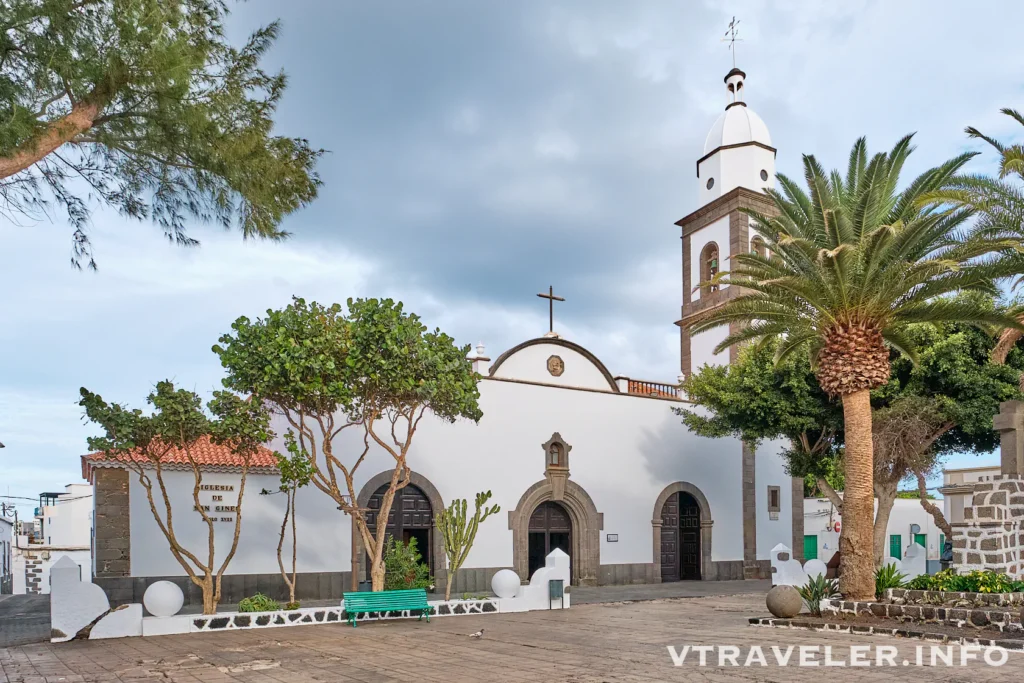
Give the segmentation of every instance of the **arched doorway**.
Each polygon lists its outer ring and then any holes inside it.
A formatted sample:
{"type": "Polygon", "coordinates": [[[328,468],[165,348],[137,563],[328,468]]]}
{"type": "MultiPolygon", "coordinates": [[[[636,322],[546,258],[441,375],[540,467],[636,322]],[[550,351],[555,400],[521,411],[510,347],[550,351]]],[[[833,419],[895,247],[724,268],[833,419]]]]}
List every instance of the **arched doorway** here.
{"type": "Polygon", "coordinates": [[[538,569],[544,567],[547,555],[557,548],[570,555],[570,568],[572,564],[572,522],[568,511],[561,505],[552,500],[539,504],[530,517],[528,530],[528,578],[538,569]]]}
{"type": "MultiPolygon", "coordinates": [[[[386,529],[386,534],[407,544],[415,538],[418,551],[422,557],[422,562],[434,570],[434,534],[433,509],[429,498],[425,492],[414,484],[410,484],[396,491],[388,517],[386,529]]],[[[376,530],[377,518],[383,498],[389,487],[389,483],[381,486],[371,495],[367,504],[366,522],[371,531],[376,530]]],[[[366,580],[370,580],[370,562],[364,562],[366,580]]]]}
{"type": "Polygon", "coordinates": [[[653,540],[653,561],[658,581],[674,581],[689,577],[707,580],[720,578],[716,564],[712,559],[713,521],[712,512],[706,497],[700,488],[689,482],[680,481],[667,485],[656,499],[652,514],[653,540]],[[696,574],[693,568],[693,557],[696,553],[696,574]],[[687,560],[687,567],[683,566],[683,559],[687,560]],[[691,533],[697,531],[696,538],[691,533]]]}
{"type": "Polygon", "coordinates": [[[530,535],[534,513],[545,503],[552,502],[568,515],[568,547],[566,551],[571,557],[571,577],[572,585],[596,586],[600,569],[600,532],[603,528],[603,513],[598,512],[592,500],[585,490],[570,479],[565,482],[563,495],[557,496],[550,480],[546,478],[533,484],[521,497],[514,510],[509,512],[509,525],[513,538],[513,569],[523,579],[530,577],[530,535]]]}
{"type": "Polygon", "coordinates": [[[698,580],[702,579],[701,526],[701,513],[699,504],[692,494],[684,492],[675,492],[669,496],[662,507],[661,516],[661,576],[663,582],[686,580],[698,580]]]}

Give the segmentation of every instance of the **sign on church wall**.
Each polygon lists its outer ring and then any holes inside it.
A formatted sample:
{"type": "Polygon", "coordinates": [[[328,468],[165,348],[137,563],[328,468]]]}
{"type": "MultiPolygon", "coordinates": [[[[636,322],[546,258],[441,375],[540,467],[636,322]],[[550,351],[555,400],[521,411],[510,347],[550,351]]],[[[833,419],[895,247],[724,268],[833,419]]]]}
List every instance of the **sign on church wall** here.
{"type": "MultiPolygon", "coordinates": [[[[225,485],[217,484],[202,484],[199,488],[202,509],[213,522],[227,522],[234,523],[235,519],[234,515],[237,511],[237,497],[234,484],[225,485]],[[225,501],[225,494],[228,494],[225,501]]],[[[198,506],[193,506],[194,510],[198,511],[198,506]]]]}

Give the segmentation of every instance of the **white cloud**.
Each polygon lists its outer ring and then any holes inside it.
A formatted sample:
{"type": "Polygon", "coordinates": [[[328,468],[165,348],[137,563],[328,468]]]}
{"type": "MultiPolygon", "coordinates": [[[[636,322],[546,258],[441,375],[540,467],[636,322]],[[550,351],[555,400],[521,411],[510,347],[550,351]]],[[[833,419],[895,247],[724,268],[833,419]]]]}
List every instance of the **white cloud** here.
{"type": "Polygon", "coordinates": [[[563,131],[555,130],[540,134],[534,147],[536,153],[540,158],[571,162],[576,159],[579,151],[578,146],[571,136],[563,131]]]}

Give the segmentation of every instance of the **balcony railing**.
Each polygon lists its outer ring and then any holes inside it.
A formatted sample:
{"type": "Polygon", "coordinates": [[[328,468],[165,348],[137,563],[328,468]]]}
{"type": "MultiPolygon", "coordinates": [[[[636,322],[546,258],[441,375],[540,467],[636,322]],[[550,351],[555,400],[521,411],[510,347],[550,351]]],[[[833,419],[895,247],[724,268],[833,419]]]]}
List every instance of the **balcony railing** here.
{"type": "Polygon", "coordinates": [[[678,386],[669,384],[635,379],[624,377],[617,377],[616,380],[621,391],[629,394],[636,395],[679,400],[683,400],[678,386]]]}

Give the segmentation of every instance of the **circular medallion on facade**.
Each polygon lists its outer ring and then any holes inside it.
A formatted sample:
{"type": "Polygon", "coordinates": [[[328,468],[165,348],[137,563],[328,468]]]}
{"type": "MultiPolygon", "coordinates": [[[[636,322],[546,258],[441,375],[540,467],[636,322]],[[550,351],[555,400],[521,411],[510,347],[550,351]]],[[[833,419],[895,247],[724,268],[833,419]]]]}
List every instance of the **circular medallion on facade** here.
{"type": "Polygon", "coordinates": [[[768,173],[766,170],[762,169],[760,172],[760,176],[762,181],[767,181],[768,179],[768,173]]]}
{"type": "Polygon", "coordinates": [[[706,184],[706,188],[710,191],[713,187],[715,182],[713,177],[709,178],[706,184]]]}
{"type": "Polygon", "coordinates": [[[563,361],[558,355],[551,355],[547,361],[547,368],[550,374],[557,377],[563,374],[565,365],[563,361]]]}

